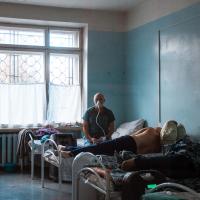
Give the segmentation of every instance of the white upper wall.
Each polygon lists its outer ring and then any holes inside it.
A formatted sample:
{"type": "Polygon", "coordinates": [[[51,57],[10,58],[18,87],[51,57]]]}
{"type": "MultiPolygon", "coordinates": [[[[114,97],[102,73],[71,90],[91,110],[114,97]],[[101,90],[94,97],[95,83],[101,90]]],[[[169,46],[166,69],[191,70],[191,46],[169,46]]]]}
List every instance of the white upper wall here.
{"type": "Polygon", "coordinates": [[[54,7],[34,6],[30,5],[14,4],[0,3],[0,21],[17,22],[27,23],[27,19],[32,20],[29,22],[38,24],[36,20],[40,20],[38,22],[39,25],[51,22],[50,24],[56,24],[56,22],[63,22],[58,25],[64,25],[68,23],[75,23],[88,24],[88,30],[105,31],[114,31],[118,32],[125,31],[125,24],[126,16],[124,12],[110,11],[85,10],[81,9],[71,9],[54,7]],[[9,20],[5,19],[9,17],[9,20]],[[22,20],[15,20],[20,19],[22,20]]]}
{"type": "Polygon", "coordinates": [[[200,2],[200,0],[144,0],[144,1],[133,8],[127,15],[127,30],[131,30],[137,27],[145,24],[152,21],[159,19],[159,18],[167,15],[187,7],[197,2],[200,2]]]}
{"type": "Polygon", "coordinates": [[[144,0],[70,0],[72,1],[68,0],[0,0],[0,2],[9,3],[24,4],[31,5],[48,6],[66,8],[85,9],[95,10],[120,11],[126,11],[132,9],[134,6],[143,1],[144,0]]]}
{"type": "Polygon", "coordinates": [[[127,13],[123,12],[115,11],[86,10],[80,9],[73,9],[53,7],[38,6],[18,4],[0,3],[0,21],[11,22],[25,23],[31,23],[43,25],[49,24],[50,25],[54,25],[65,26],[71,23],[79,23],[80,26],[87,24],[89,30],[100,31],[108,31],[121,32],[129,30],[145,24],[151,21],[158,19],[163,16],[167,15],[182,9],[200,1],[200,0],[144,0],[143,2],[137,5],[134,9],[127,13]]]}

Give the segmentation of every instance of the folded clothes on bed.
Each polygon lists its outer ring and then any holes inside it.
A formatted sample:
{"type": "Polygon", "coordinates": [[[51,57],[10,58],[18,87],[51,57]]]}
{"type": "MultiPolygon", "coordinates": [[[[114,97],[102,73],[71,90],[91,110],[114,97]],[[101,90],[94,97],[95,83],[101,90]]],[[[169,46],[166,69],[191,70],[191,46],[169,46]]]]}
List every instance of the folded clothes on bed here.
{"type": "Polygon", "coordinates": [[[35,131],[34,135],[38,137],[41,137],[45,135],[59,134],[60,132],[54,128],[48,127],[50,128],[41,128],[35,131]]]}

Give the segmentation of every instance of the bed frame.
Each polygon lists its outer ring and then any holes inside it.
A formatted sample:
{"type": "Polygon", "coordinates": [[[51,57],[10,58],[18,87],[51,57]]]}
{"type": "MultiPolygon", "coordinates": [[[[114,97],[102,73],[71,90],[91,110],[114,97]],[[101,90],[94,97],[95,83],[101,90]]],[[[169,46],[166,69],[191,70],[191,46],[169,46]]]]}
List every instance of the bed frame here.
{"type": "Polygon", "coordinates": [[[62,159],[60,151],[58,151],[58,146],[55,141],[51,139],[47,139],[42,145],[41,163],[41,180],[42,188],[44,188],[44,163],[45,161],[53,165],[58,168],[58,174],[59,188],[61,188],[62,180],[62,174],[61,169],[62,159]],[[53,151],[49,149],[46,152],[45,149],[46,145],[47,147],[47,143],[53,145],[56,151],[53,151]],[[57,154],[59,155],[55,155],[55,152],[59,153],[57,154]]]}
{"type": "MultiPolygon", "coordinates": [[[[95,200],[90,193],[86,190],[84,191],[86,198],[82,196],[80,197],[81,186],[80,183],[82,183],[90,188],[93,188],[94,190],[99,192],[105,196],[105,200],[117,199],[121,199],[122,192],[116,191],[111,187],[111,177],[109,172],[107,172],[106,168],[98,156],[88,152],[82,152],[75,157],[72,164],[72,200],[85,200],[91,198],[95,200]],[[105,177],[103,178],[91,167],[98,164],[105,172],[105,177]],[[84,172],[88,172],[94,176],[96,181],[91,181],[91,179],[86,176],[84,176],[84,172]]],[[[48,139],[43,143],[42,148],[42,153],[41,160],[42,158],[41,171],[41,179],[42,187],[44,187],[44,161],[46,161],[54,166],[58,167],[59,179],[59,189],[62,182],[62,176],[61,165],[63,161],[61,154],[58,150],[58,147],[54,140],[48,139]],[[47,142],[52,144],[57,151],[59,155],[55,155],[54,151],[49,150],[45,151],[45,145],[47,145],[47,142]]],[[[154,190],[150,190],[150,192],[154,192],[163,188],[167,186],[174,187],[181,189],[194,196],[198,199],[200,199],[200,194],[185,186],[179,184],[171,183],[164,183],[157,186],[154,190]]],[[[64,159],[69,159],[68,157],[64,159]]]]}
{"type": "Polygon", "coordinates": [[[105,167],[98,157],[91,153],[87,152],[82,152],[76,156],[73,162],[72,169],[72,200],[79,200],[80,180],[81,180],[86,184],[90,186],[101,193],[105,195],[105,200],[109,200],[112,198],[119,197],[121,196],[121,192],[117,191],[113,191],[110,187],[110,184],[111,178],[109,173],[106,173],[105,179],[106,181],[106,183],[102,181],[102,179],[97,172],[93,169],[89,167],[84,167],[84,166],[93,164],[95,163],[100,165],[104,170],[106,169],[105,167]],[[95,184],[88,179],[83,176],[82,175],[83,171],[84,173],[85,171],[89,172],[95,176],[98,181],[99,185],[95,184]]]}

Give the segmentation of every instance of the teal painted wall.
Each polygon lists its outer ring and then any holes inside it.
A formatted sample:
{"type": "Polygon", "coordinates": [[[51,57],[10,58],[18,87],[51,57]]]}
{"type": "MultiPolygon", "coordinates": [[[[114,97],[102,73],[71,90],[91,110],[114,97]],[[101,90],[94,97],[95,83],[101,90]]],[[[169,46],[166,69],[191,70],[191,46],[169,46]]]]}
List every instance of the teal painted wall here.
{"type": "Polygon", "coordinates": [[[158,97],[157,93],[158,89],[158,83],[157,76],[158,78],[157,63],[157,32],[150,24],[135,30],[127,33],[127,48],[126,50],[127,54],[126,77],[126,98],[126,120],[129,121],[134,120],[138,118],[143,118],[147,121],[149,125],[154,125],[157,121],[157,111],[158,97]]]}
{"type": "Polygon", "coordinates": [[[161,108],[161,117],[162,121],[172,118],[182,122],[187,128],[190,133],[194,135],[200,134],[200,114],[199,110],[200,106],[200,41],[200,15],[187,21],[168,28],[161,31],[160,35],[161,47],[160,53],[161,67],[161,108]]]}
{"type": "Polygon", "coordinates": [[[125,69],[125,52],[124,54],[125,46],[125,33],[115,32],[109,32],[89,31],[88,36],[88,107],[93,106],[93,95],[99,91],[105,94],[106,100],[105,105],[113,111],[115,115],[117,125],[124,121],[125,117],[124,106],[124,99],[125,83],[124,85],[125,75],[124,71],[125,69]]]}
{"type": "Polygon", "coordinates": [[[158,60],[159,56],[158,39],[158,31],[161,30],[161,115],[162,124],[169,119],[176,119],[186,125],[186,129],[192,134],[198,134],[200,131],[200,114],[197,113],[200,106],[200,66],[199,62],[200,52],[200,18],[196,16],[200,15],[200,4],[196,4],[180,11],[132,30],[126,33],[126,53],[125,86],[126,115],[125,117],[127,121],[143,117],[147,121],[149,126],[155,126],[159,123],[158,112],[158,98],[159,76],[158,60]],[[164,47],[172,48],[176,44],[168,41],[172,38],[174,38],[179,41],[178,44],[179,45],[173,53],[167,53],[163,51],[164,47]],[[193,49],[193,44],[197,44],[192,52],[188,52],[193,49]],[[184,47],[188,47],[186,51],[182,53],[180,52],[184,51],[184,47]],[[181,57],[186,62],[181,62],[181,57]],[[172,77],[173,73],[177,74],[172,77]],[[187,73],[188,69],[190,73],[187,73]]]}

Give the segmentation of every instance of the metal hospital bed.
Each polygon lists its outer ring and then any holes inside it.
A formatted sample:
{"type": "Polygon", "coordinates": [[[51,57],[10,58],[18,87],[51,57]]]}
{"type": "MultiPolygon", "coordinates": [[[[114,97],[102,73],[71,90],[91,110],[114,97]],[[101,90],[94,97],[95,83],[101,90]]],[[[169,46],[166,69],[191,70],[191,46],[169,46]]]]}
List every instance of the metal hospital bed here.
{"type": "MultiPolygon", "coordinates": [[[[41,177],[42,187],[44,187],[44,161],[50,163],[58,168],[59,180],[59,186],[61,186],[63,169],[61,167],[64,160],[68,160],[68,168],[67,166],[69,172],[72,176],[72,200],[82,200],[91,199],[98,200],[97,194],[102,194],[105,200],[120,200],[122,195],[121,191],[115,189],[110,173],[107,171],[105,166],[100,159],[99,156],[96,156],[91,153],[87,152],[83,152],[79,154],[74,158],[65,158],[65,159],[61,157],[60,153],[58,153],[58,147],[54,140],[48,139],[43,143],[42,148],[42,153],[41,160],[42,158],[41,171],[42,175],[41,177]],[[106,172],[103,178],[96,172],[92,166],[98,164],[106,172]],[[46,149],[47,145],[49,147],[46,149]]],[[[193,196],[195,200],[200,200],[199,194],[193,190],[182,185],[182,189],[193,196]]],[[[175,186],[181,188],[180,184],[169,183],[165,183],[157,186],[158,190],[166,186],[175,186]]],[[[149,190],[149,192],[153,192],[156,190],[149,190]]]]}
{"type": "Polygon", "coordinates": [[[42,145],[41,163],[41,178],[42,188],[44,188],[44,163],[45,161],[49,163],[58,168],[58,175],[59,189],[61,186],[62,180],[61,169],[62,159],[61,155],[58,150],[58,147],[55,141],[51,139],[47,139],[42,145]],[[46,150],[45,149],[48,143],[49,148],[46,150]],[[53,146],[54,148],[52,148],[53,146]],[[55,150],[53,149],[55,148],[55,150]]]}
{"type": "Polygon", "coordinates": [[[66,160],[65,159],[63,160],[58,154],[58,148],[57,144],[60,144],[60,139],[65,138],[65,140],[67,139],[71,142],[72,138],[73,139],[71,135],[69,133],[65,134],[61,134],[57,135],[58,137],[51,136],[51,139],[47,139],[44,143],[41,143],[41,140],[35,140],[29,133],[30,140],[28,143],[29,146],[31,150],[31,179],[35,178],[34,177],[34,162],[36,154],[41,156],[41,176],[45,166],[46,165],[42,166],[42,164],[45,161],[51,164],[57,168],[58,168],[58,179],[60,183],[61,181],[59,175],[60,168],[64,168],[62,169],[62,173],[63,171],[61,179],[65,180],[66,181],[71,181],[71,174],[72,168],[71,170],[72,162],[73,158],[66,160]]]}
{"type": "Polygon", "coordinates": [[[106,176],[105,179],[101,178],[98,173],[94,172],[96,171],[89,167],[86,166],[88,166],[95,163],[95,164],[99,164],[103,169],[106,169],[102,162],[101,162],[99,158],[91,153],[85,152],[84,154],[83,152],[78,155],[75,158],[73,162],[72,169],[72,200],[80,200],[81,195],[81,200],[87,200],[85,199],[90,198],[91,198],[91,195],[95,196],[94,195],[94,190],[92,194],[89,190],[88,189],[91,187],[98,191],[99,192],[105,195],[105,200],[109,200],[114,198],[118,198],[121,194],[121,192],[117,191],[114,190],[112,186],[110,174],[106,172],[106,176]],[[82,184],[88,184],[87,191],[85,188],[84,192],[85,198],[83,199],[83,195],[82,194],[80,195],[81,185],[80,186],[80,181],[82,181],[82,184]],[[85,172],[90,172],[90,176],[85,176],[85,172]]]}
{"type": "MultiPolygon", "coordinates": [[[[58,175],[59,189],[62,183],[62,179],[63,167],[62,169],[63,162],[68,161],[68,173],[72,175],[72,186],[73,200],[78,199],[79,189],[80,178],[83,182],[83,184],[87,183],[89,186],[88,188],[84,190],[84,197],[85,195],[86,197],[88,192],[89,197],[93,196],[95,200],[96,196],[96,191],[94,191],[97,190],[106,196],[106,200],[107,200],[114,197],[118,197],[121,193],[113,190],[111,184],[109,172],[106,177],[106,181],[97,174],[92,168],[86,167],[87,166],[93,163],[97,163],[97,162],[101,165],[104,170],[106,168],[105,167],[101,162],[98,157],[92,154],[87,152],[85,153],[81,153],[74,158],[62,158],[60,153],[58,150],[58,146],[55,142],[55,141],[51,139],[47,139],[42,145],[41,162],[41,182],[43,189],[44,187],[44,163],[47,162],[53,165],[58,168],[58,175]],[[94,175],[93,178],[95,178],[97,184],[96,184],[87,178],[89,177],[84,177],[83,174],[84,171],[89,171],[94,175]],[[91,185],[93,189],[96,189],[91,191],[91,185]]],[[[81,195],[81,200],[83,196],[83,195],[81,195]]],[[[82,187],[86,187],[84,186],[82,185],[82,187]]]]}
{"type": "MultiPolygon", "coordinates": [[[[122,190],[115,190],[112,179],[109,172],[106,171],[106,168],[99,158],[99,157],[87,152],[85,153],[81,153],[75,157],[72,167],[72,200],[86,200],[90,198],[97,200],[97,193],[95,197],[95,190],[104,195],[103,199],[108,200],[118,200],[122,199],[122,190]],[[98,164],[106,173],[104,179],[95,171],[93,167],[89,166],[93,164],[98,164]]],[[[178,197],[184,197],[188,200],[200,200],[200,193],[198,193],[192,189],[184,185],[171,182],[167,182],[167,179],[166,182],[159,184],[153,189],[145,189],[145,194],[156,192],[162,191],[162,190],[171,192],[171,188],[177,192],[170,193],[178,197]]],[[[143,176],[144,174],[149,178],[149,173],[153,172],[151,175],[155,176],[154,175],[154,170],[146,170],[141,171],[137,171],[143,176]]],[[[157,194],[159,195],[163,195],[163,192],[157,194]]],[[[144,196],[144,200],[149,199],[144,196]]],[[[170,194],[167,192],[168,196],[170,194]]]]}

